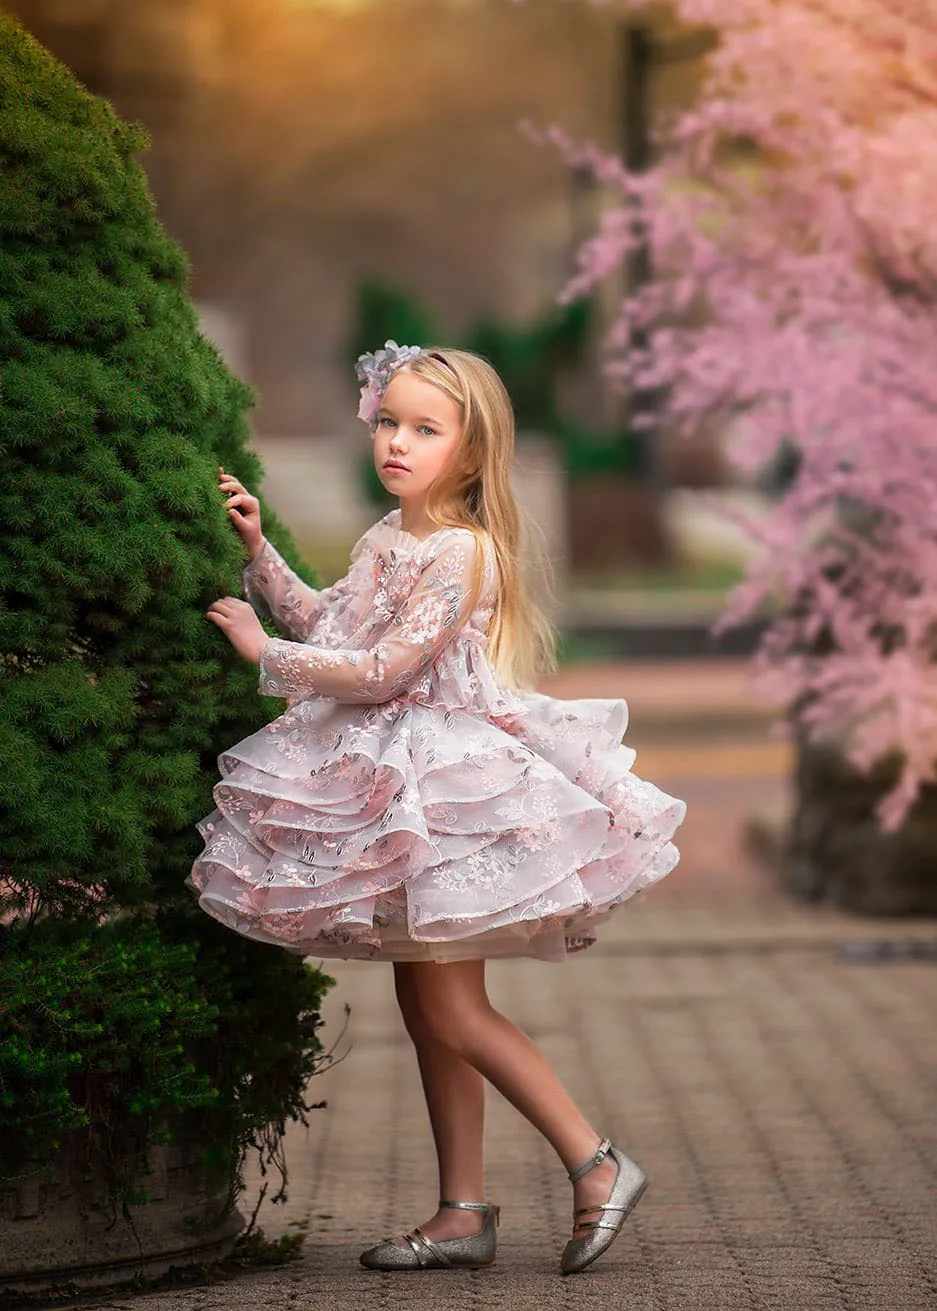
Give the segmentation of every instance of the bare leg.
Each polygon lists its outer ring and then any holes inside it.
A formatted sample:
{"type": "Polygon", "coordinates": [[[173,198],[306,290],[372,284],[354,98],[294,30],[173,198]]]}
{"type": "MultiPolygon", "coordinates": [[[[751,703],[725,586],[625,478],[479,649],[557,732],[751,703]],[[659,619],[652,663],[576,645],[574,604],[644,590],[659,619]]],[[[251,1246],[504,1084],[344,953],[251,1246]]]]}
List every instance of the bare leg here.
{"type": "MultiPolygon", "coordinates": [[[[419,1012],[411,963],[394,963],[396,996],[406,1027],[415,1047],[438,1160],[440,1198],[450,1200],[485,1201],[483,1153],[484,1111],[484,1078],[476,1069],[449,1048],[437,1042],[423,1021],[419,1012]]],[[[467,1235],[481,1229],[484,1213],[444,1208],[419,1227],[430,1237],[437,1240],[467,1235]]]]}
{"type": "MultiPolygon", "coordinates": [[[[550,1142],[568,1171],[580,1164],[596,1150],[602,1138],[581,1114],[541,1052],[527,1035],[492,1007],[485,989],[484,960],[445,963],[415,962],[409,966],[419,1014],[425,1028],[438,1045],[460,1058],[491,1082],[550,1142]]],[[[608,1157],[573,1186],[575,1207],[593,1206],[606,1201],[617,1173],[616,1163],[608,1157]]]]}

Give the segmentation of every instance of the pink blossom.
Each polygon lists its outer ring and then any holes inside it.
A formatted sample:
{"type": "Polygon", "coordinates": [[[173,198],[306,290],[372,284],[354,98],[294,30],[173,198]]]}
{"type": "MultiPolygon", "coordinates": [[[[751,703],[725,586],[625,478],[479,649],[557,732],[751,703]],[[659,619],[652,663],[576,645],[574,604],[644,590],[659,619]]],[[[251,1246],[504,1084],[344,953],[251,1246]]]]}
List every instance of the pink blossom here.
{"type": "Polygon", "coordinates": [[[526,130],[621,194],[582,248],[562,300],[585,294],[619,272],[640,235],[646,240],[656,278],[625,297],[606,340],[608,377],[622,391],[663,386],[667,425],[685,433],[716,422],[731,428],[733,457],[746,477],[760,470],[790,440],[801,457],[797,478],[763,521],[748,524],[763,548],[721,619],[726,627],[768,604],[775,617],[756,662],[764,687],[792,708],[806,733],[837,735],[863,770],[895,750],[903,760],[901,778],[878,812],[885,827],[898,825],[937,763],[937,372],[937,231],[931,217],[937,170],[937,6],[923,0],[674,0],[682,21],[716,27],[721,40],[707,62],[701,97],[661,128],[659,160],[641,177],[630,177],[620,161],[555,129],[526,130]],[[810,644],[824,634],[829,652],[811,655],[810,644]],[[636,348],[634,327],[645,329],[645,350],[636,348]]]}
{"type": "Polygon", "coordinates": [[[382,393],[377,383],[373,380],[364,384],[360,390],[360,400],[357,417],[370,425],[376,418],[382,401],[382,393]]]}

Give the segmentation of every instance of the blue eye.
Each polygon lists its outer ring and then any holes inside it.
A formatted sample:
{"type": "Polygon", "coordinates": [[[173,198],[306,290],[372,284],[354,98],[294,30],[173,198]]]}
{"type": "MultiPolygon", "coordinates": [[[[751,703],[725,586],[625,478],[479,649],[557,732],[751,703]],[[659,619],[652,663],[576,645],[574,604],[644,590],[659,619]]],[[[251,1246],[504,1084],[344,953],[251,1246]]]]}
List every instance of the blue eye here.
{"type": "MultiPolygon", "coordinates": [[[[396,421],[392,416],[385,415],[378,418],[378,427],[387,424],[393,426],[398,426],[396,421]]],[[[436,430],[429,425],[421,425],[417,431],[421,433],[425,433],[429,435],[436,435],[436,430]]]]}

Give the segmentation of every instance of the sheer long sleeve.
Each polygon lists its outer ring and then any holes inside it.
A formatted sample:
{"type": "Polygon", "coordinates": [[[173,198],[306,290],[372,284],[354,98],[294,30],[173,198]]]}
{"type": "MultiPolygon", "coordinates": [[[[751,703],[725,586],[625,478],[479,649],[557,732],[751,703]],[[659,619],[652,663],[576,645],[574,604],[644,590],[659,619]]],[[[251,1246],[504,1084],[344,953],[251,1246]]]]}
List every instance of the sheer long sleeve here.
{"type": "Polygon", "coordinates": [[[330,589],[318,590],[305,583],[286,562],[269,540],[265,539],[261,549],[242,571],[242,585],[245,598],[258,615],[271,618],[281,632],[298,641],[303,641],[312,630],[327,598],[330,589]]]}
{"type": "Polygon", "coordinates": [[[391,699],[414,682],[422,670],[468,621],[478,545],[472,533],[458,531],[422,571],[409,597],[372,646],[361,648],[329,649],[270,637],[260,653],[260,694],[293,698],[316,695],[346,702],[383,702],[391,699]]]}

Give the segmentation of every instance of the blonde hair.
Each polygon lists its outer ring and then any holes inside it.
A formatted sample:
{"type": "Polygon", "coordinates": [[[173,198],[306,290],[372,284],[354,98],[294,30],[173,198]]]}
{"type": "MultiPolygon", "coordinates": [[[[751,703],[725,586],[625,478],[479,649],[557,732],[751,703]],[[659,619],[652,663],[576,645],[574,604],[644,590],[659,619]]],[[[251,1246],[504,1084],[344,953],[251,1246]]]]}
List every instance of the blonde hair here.
{"type": "Polygon", "coordinates": [[[425,510],[437,525],[467,527],[477,535],[479,546],[471,609],[477,604],[484,581],[484,538],[491,542],[497,566],[498,588],[488,634],[487,654],[500,680],[511,688],[532,688],[540,674],[556,668],[555,631],[546,614],[533,597],[529,573],[535,564],[538,584],[549,594],[549,565],[539,528],[539,549],[533,554],[534,524],[517,501],[509,484],[515,437],[514,407],[498,374],[488,361],[473,352],[427,346],[421,355],[401,366],[400,372],[410,372],[439,388],[459,405],[462,413],[462,438],[450,461],[429,489],[425,510]]]}

